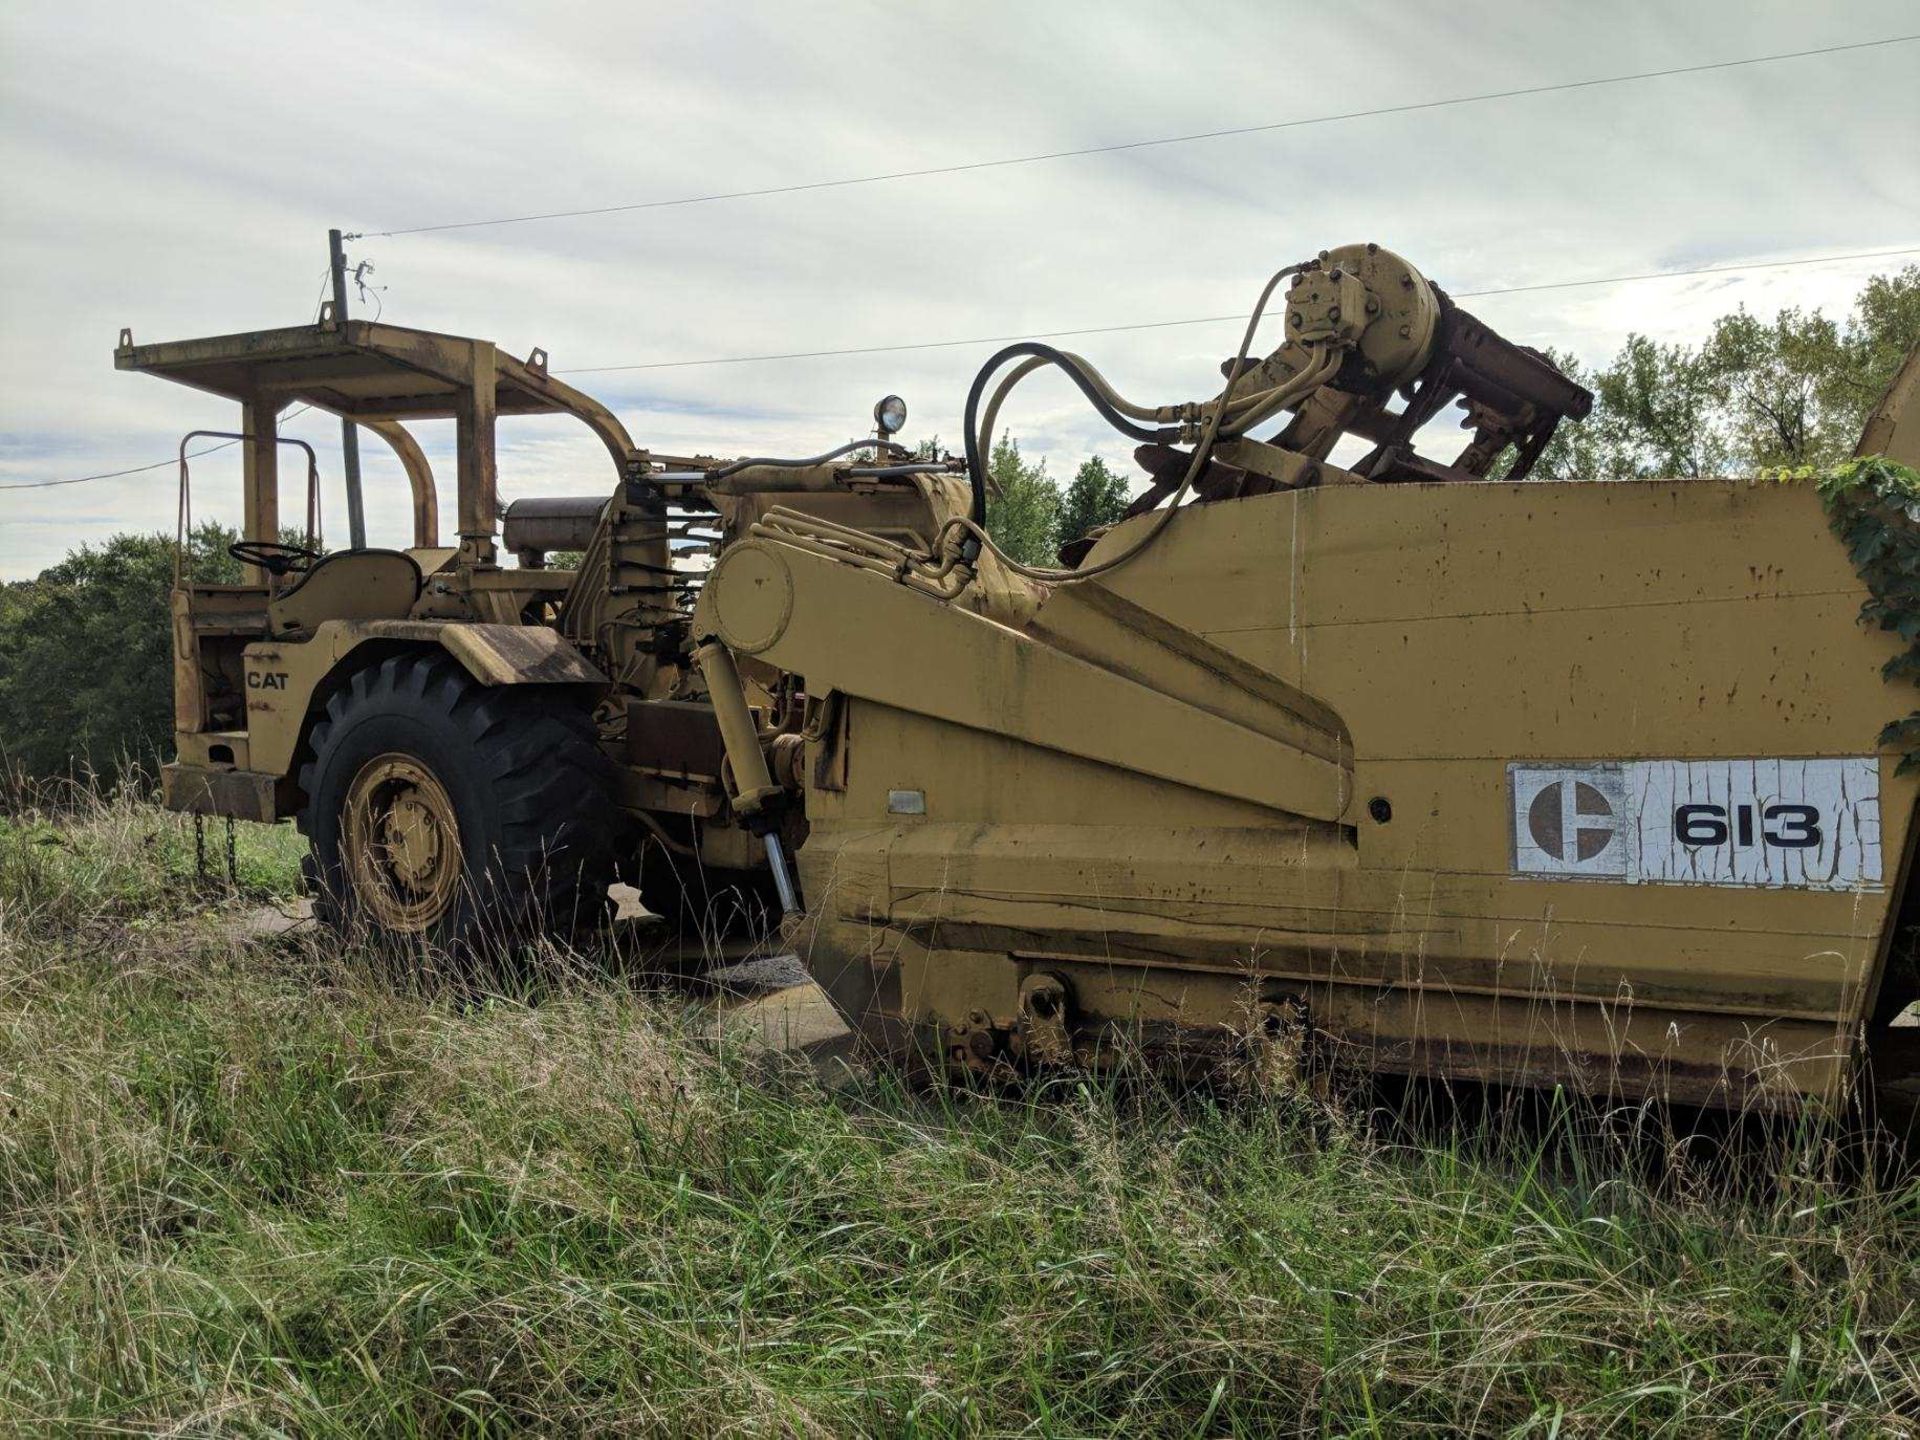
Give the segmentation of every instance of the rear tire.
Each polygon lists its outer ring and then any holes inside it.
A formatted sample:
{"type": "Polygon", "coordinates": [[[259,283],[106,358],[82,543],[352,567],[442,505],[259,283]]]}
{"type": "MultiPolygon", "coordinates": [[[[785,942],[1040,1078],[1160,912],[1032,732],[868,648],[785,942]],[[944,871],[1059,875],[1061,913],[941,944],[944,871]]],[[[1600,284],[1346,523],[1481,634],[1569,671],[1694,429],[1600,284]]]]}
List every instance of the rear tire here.
{"type": "Polygon", "coordinates": [[[611,796],[611,766],[598,747],[589,715],[573,695],[550,686],[480,686],[453,658],[437,651],[395,655],[355,674],[329,701],[310,738],[311,760],[299,773],[309,803],[298,819],[312,846],[306,868],[317,918],[336,929],[461,954],[507,946],[539,934],[570,935],[606,920],[617,820],[611,796]]]}

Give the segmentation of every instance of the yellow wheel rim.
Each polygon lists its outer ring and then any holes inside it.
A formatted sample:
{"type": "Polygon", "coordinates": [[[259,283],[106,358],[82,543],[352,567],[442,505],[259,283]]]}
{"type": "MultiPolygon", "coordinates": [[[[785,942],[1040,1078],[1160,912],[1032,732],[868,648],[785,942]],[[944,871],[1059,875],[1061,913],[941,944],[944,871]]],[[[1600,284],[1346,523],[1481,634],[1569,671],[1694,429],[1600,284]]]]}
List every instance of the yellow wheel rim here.
{"type": "Polygon", "coordinates": [[[448,792],[430,769],[409,755],[387,752],[363,764],[349,787],[342,815],[342,855],[355,896],[375,924],[390,931],[416,933],[429,929],[451,909],[459,893],[463,870],[458,822],[448,792]]]}

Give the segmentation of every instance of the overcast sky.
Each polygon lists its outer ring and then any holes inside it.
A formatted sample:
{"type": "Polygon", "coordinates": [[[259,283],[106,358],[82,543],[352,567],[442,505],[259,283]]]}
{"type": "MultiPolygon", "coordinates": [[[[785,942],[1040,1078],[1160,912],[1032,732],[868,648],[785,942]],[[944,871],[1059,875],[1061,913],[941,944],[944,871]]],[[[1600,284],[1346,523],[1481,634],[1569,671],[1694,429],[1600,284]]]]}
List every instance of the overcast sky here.
{"type": "MultiPolygon", "coordinates": [[[[0,19],[5,190],[0,212],[0,484],[89,474],[165,458],[188,427],[233,428],[233,406],[111,365],[120,326],[144,342],[310,322],[321,290],[328,226],[364,231],[750,189],[1092,146],[1895,36],[1919,30],[1912,2],[1386,4],[1333,8],[1277,3],[666,4],[117,4],[9,0],[0,19]]],[[[1277,265],[1346,240],[1387,244],[1453,291],[1920,244],[1920,45],[1909,45],[961,174],[609,215],[356,241],[391,322],[491,338],[516,355],[543,345],[557,369],[996,336],[1243,312],[1277,265]]],[[[571,375],[618,411],[639,443],[670,451],[810,453],[866,431],[874,398],[898,390],[912,406],[907,438],[955,440],[967,381],[994,346],[571,375]]],[[[1733,305],[1842,309],[1884,260],[1487,298],[1468,305],[1511,338],[1603,359],[1630,330],[1688,339],[1733,305]]],[[[33,574],[77,543],[173,523],[175,475],[165,469],[91,484],[0,493],[0,579],[33,574]]],[[[1075,340],[1128,396],[1154,403],[1209,395],[1238,329],[1220,323],[1075,340]]],[[[503,423],[502,495],[604,492],[614,480],[603,451],[570,421],[503,423]]],[[[1011,429],[1064,476],[1091,452],[1132,469],[1127,451],[1060,382],[1034,383],[1016,400],[1011,429]]],[[[376,444],[367,462],[371,539],[406,544],[404,481],[376,444]]],[[[196,513],[237,519],[239,464],[231,451],[196,466],[196,513]]],[[[333,540],[345,540],[335,422],[314,415],[288,428],[321,446],[333,540]]]]}

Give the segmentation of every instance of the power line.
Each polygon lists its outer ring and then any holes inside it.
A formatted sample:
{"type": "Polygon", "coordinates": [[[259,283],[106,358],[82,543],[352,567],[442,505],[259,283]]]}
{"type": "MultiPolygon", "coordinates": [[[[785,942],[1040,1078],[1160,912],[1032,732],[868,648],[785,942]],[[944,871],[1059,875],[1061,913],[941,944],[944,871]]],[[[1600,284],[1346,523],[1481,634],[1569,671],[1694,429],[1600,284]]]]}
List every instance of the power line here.
{"type": "MultiPolygon", "coordinates": [[[[1227,314],[1039,332],[860,347],[567,368],[555,370],[556,375],[642,371],[785,360],[809,359],[1006,343],[1024,339],[1050,339],[1227,322],[1244,323],[1245,313],[1227,314]]],[[[1457,299],[1474,298],[1767,269],[1773,269],[1920,254],[1920,246],[1771,262],[1758,262],[1561,281],[1448,293],[1457,299]]]]}
{"type": "MultiPolygon", "coordinates": [[[[1039,332],[860,347],[555,369],[554,374],[611,373],[873,354],[1006,343],[1022,339],[1049,339],[1170,328],[1211,323],[1244,322],[1244,313],[1229,314],[1039,332]]],[[[1449,292],[1455,299],[1478,298],[1625,283],[1786,268],[1920,254],[1919,246],[1777,261],[1712,266],[1449,292]]],[[[0,491],[56,487],[139,474],[178,463],[172,458],[137,467],[74,478],[0,485],[0,491]]],[[[227,441],[190,454],[189,460],[227,448],[239,442],[227,441]]],[[[290,420],[313,407],[302,405],[282,418],[290,420]]]]}
{"type": "MultiPolygon", "coordinates": [[[[149,464],[116,471],[64,479],[14,483],[0,485],[0,490],[14,490],[59,487],[149,472],[178,464],[182,457],[176,456],[149,464]]],[[[227,440],[198,451],[189,452],[184,458],[191,460],[229,448],[241,442],[234,440],[227,440]]],[[[282,420],[293,420],[313,407],[303,405],[285,414],[282,420]]]]}
{"type": "Polygon", "coordinates": [[[964,173],[1169,146],[1325,124],[1641,81],[1713,72],[1915,42],[1920,33],[1744,58],[1525,87],[1126,142],[846,178],[595,207],[442,223],[347,234],[344,238],[389,237],[640,211],[868,185],[898,180],[964,173]]]}

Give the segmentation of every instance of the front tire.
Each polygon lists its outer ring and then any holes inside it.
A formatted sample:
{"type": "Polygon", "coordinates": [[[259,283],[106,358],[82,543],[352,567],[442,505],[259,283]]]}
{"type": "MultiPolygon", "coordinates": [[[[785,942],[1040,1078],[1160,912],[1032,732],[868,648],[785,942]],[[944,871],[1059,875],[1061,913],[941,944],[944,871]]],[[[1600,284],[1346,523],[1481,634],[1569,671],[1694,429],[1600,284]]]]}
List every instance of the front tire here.
{"type": "Polygon", "coordinates": [[[569,935],[605,920],[616,822],[609,763],[597,745],[587,709],[569,692],[546,686],[483,687],[443,651],[395,655],[356,673],[330,700],[310,739],[312,761],[299,774],[309,801],[299,820],[311,843],[308,871],[317,918],[339,930],[464,954],[509,945],[541,933],[569,935]]]}

